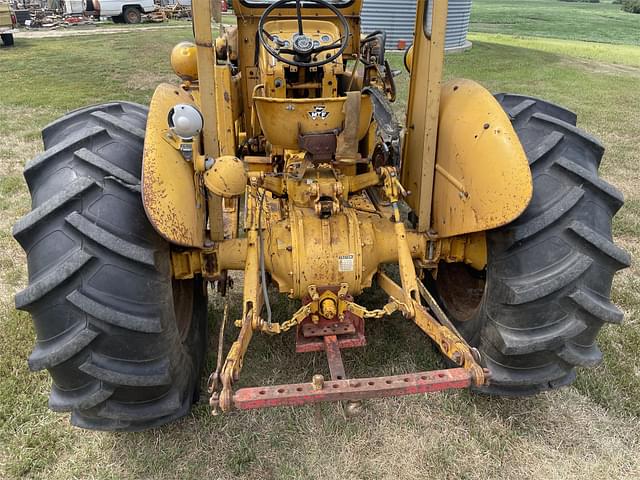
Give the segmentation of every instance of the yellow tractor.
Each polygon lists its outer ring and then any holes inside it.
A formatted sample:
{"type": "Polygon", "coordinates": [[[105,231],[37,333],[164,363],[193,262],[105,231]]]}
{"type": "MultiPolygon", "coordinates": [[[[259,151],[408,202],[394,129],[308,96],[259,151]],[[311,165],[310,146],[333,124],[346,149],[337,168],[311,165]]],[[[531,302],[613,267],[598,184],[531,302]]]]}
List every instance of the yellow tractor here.
{"type": "Polygon", "coordinates": [[[447,0],[418,1],[414,42],[404,60],[411,74],[406,122],[399,122],[391,106],[396,96],[394,73],[385,57],[385,32],[361,33],[361,0],[238,0],[233,4],[238,26],[223,28],[215,40],[211,22],[218,14],[209,0],[193,0],[195,41],[176,45],[170,59],[180,82],[158,85],[149,108],[120,101],[74,111],[43,129],[45,151],[27,164],[25,173],[34,209],[16,224],[13,233],[28,254],[29,286],[16,296],[16,307],[32,313],[38,340],[28,362],[32,370],[48,369],[53,380],[49,406],[56,411],[72,411],[71,422],[80,427],[108,430],[143,430],[185,416],[198,396],[208,345],[207,297],[214,292],[225,301],[224,314],[215,322],[217,367],[209,377],[210,406],[216,412],[340,400],[355,414],[363,399],[464,388],[495,395],[529,395],[572,383],[576,368],[597,365],[602,356],[595,339],[603,323],[621,323],[623,314],[609,301],[613,273],[629,265],[629,256],[612,242],[611,219],[624,202],[620,192],[597,176],[604,149],[598,140],[577,128],[574,113],[540,99],[508,94],[493,95],[472,80],[442,81],[447,0]],[[365,323],[390,315],[414,322],[443,354],[447,369],[386,377],[349,379],[339,351],[366,345],[365,323]],[[305,383],[237,388],[253,334],[282,335],[295,335],[296,352],[326,351],[330,377],[317,373],[305,383]],[[292,318],[275,318],[269,298],[276,290],[296,303],[292,318]],[[377,308],[358,303],[360,293],[374,287],[383,298],[377,308]],[[235,309],[227,303],[233,279],[242,283],[242,305],[235,309]],[[222,340],[235,327],[237,339],[229,346],[222,340]]]}

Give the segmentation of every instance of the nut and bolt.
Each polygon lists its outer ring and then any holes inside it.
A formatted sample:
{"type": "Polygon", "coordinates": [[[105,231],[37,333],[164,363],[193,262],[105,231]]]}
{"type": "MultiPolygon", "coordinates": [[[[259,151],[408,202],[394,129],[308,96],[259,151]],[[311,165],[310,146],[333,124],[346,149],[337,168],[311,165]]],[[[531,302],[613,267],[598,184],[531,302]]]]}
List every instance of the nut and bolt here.
{"type": "Polygon", "coordinates": [[[312,377],[312,386],[314,390],[318,391],[323,389],[324,385],[324,379],[323,375],[319,374],[317,374],[312,377]]]}

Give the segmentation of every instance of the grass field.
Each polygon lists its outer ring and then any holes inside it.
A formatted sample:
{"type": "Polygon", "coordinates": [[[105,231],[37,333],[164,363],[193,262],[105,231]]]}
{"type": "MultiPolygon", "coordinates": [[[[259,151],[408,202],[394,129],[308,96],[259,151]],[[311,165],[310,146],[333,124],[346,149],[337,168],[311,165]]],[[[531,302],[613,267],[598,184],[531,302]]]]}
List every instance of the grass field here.
{"type": "MultiPolygon", "coordinates": [[[[615,236],[634,258],[634,265],[615,279],[613,298],[627,314],[623,327],[606,327],[600,336],[605,362],[595,370],[580,372],[579,381],[570,388],[528,399],[491,399],[460,392],[367,402],[364,416],[347,422],[335,405],[232,414],[224,417],[211,417],[203,404],[177,424],[140,434],[107,434],[73,429],[67,417],[46,410],[49,382],[46,373],[30,374],[25,363],[35,337],[28,315],[13,310],[13,295],[26,284],[25,256],[9,233],[14,221],[29,210],[29,197],[21,175],[23,164],[40,150],[39,129],[72,108],[114,99],[148,102],[157,82],[174,80],[167,59],[172,45],[190,35],[190,26],[182,29],[59,39],[21,39],[15,49],[0,50],[0,129],[0,430],[0,478],[147,478],[272,479],[287,478],[357,479],[462,478],[545,479],[640,478],[640,370],[636,364],[640,345],[640,282],[636,260],[640,252],[639,134],[640,123],[638,46],[612,46],[576,41],[570,44],[482,33],[473,34],[474,48],[468,53],[447,57],[446,75],[473,78],[494,91],[511,91],[544,97],[576,110],[580,125],[602,139],[608,148],[601,173],[623,191],[628,201],[614,222],[615,236]]],[[[370,323],[368,348],[344,353],[347,370],[355,375],[386,374],[437,368],[442,365],[425,338],[405,321],[394,319],[370,323]]],[[[312,374],[326,369],[322,355],[293,355],[293,338],[288,336],[272,339],[256,338],[246,364],[242,385],[308,380],[312,374]]],[[[295,306],[281,301],[276,306],[280,315],[291,313],[295,306]]],[[[213,301],[210,313],[212,323],[220,314],[220,306],[213,301]]],[[[476,0],[476,11],[497,2],[476,0]]],[[[557,28],[548,34],[561,37],[569,28],[557,28]]],[[[406,92],[407,75],[400,77],[401,92],[406,92]]],[[[622,28],[629,39],[634,35],[628,26],[622,28]]],[[[392,62],[399,67],[403,59],[395,55],[392,62]]],[[[373,302],[376,291],[366,295],[373,302]]]]}
{"type": "Polygon", "coordinates": [[[599,3],[563,2],[555,0],[473,0],[471,30],[475,32],[500,33],[514,35],[535,36],[594,42],[640,45],[640,16],[623,12],[620,5],[611,3],[611,0],[603,0],[599,3]]]}

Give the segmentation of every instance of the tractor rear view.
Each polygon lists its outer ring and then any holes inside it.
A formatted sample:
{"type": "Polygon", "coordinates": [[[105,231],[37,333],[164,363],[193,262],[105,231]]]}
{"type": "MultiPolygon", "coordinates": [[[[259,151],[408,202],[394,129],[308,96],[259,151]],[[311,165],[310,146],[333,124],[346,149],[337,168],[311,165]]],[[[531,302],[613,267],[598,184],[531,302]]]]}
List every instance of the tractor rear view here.
{"type": "Polygon", "coordinates": [[[568,110],[535,98],[506,94],[493,95],[472,80],[442,81],[447,0],[418,2],[414,43],[405,59],[411,74],[406,120],[399,122],[391,106],[397,97],[394,76],[386,57],[384,32],[360,34],[361,0],[236,0],[233,10],[239,22],[213,39],[211,1],[193,0],[195,42],[176,45],[170,59],[180,83],[159,85],[148,107],[119,101],[74,111],[42,130],[45,151],[27,164],[25,171],[34,209],[15,225],[14,234],[27,253],[30,285],[16,296],[16,307],[31,312],[38,338],[28,366],[49,371],[53,380],[49,406],[55,411],[72,411],[71,422],[80,427],[107,430],[143,430],[185,416],[198,398],[208,344],[207,296],[224,297],[224,314],[215,321],[217,368],[209,376],[210,405],[214,412],[344,400],[349,412],[357,412],[363,399],[466,388],[489,394],[529,395],[572,383],[576,367],[595,366],[603,357],[595,341],[602,324],[622,322],[622,313],[609,301],[614,272],[629,265],[629,256],[612,242],[611,219],[623,204],[621,193],[597,176],[604,149],[598,140],[576,127],[576,116],[568,110]],[[349,379],[340,350],[366,346],[367,323],[392,314],[415,324],[444,356],[450,368],[395,376],[349,379]],[[296,352],[326,351],[330,378],[317,373],[307,383],[237,388],[253,335],[295,335],[296,352]],[[270,297],[275,290],[300,304],[292,318],[275,318],[270,297]],[[232,272],[242,272],[242,316],[229,319],[232,272]],[[384,300],[378,310],[358,302],[359,294],[376,286],[384,300]],[[231,328],[238,332],[231,347],[222,341],[231,328]]]}

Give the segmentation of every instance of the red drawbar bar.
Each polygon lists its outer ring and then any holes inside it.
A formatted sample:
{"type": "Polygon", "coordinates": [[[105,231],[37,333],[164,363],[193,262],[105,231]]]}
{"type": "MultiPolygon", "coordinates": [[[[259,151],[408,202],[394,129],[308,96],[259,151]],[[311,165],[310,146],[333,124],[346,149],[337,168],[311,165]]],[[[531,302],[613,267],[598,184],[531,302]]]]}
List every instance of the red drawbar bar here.
{"type": "Polygon", "coordinates": [[[235,408],[243,410],[282,406],[297,406],[321,402],[359,400],[382,397],[411,395],[453,389],[468,388],[471,384],[471,377],[468,371],[462,368],[449,369],[384,377],[324,381],[321,388],[314,387],[312,383],[294,384],[277,386],[246,388],[240,389],[233,395],[233,401],[235,408]]]}

